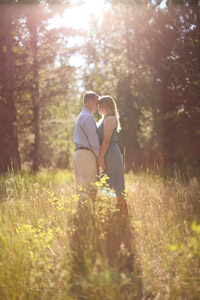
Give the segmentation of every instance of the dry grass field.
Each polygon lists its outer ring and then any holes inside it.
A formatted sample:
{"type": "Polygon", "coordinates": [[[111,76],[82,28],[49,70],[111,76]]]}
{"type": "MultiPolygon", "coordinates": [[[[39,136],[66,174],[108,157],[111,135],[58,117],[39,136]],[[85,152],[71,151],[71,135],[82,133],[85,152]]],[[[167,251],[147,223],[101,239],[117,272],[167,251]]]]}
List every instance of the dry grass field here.
{"type": "MultiPolygon", "coordinates": [[[[94,300],[132,300],[136,299],[173,300],[196,300],[200,298],[200,185],[197,178],[192,178],[189,183],[182,184],[178,177],[164,181],[160,176],[145,173],[136,175],[132,174],[126,174],[127,201],[129,208],[129,217],[123,216],[115,209],[115,200],[99,192],[96,197],[88,193],[81,208],[77,212],[77,205],[78,199],[75,193],[74,179],[73,174],[67,171],[48,171],[44,170],[34,175],[26,172],[15,175],[11,173],[0,177],[0,300],[69,300],[83,299],[94,300]]],[[[102,188],[99,182],[98,189],[102,188]]]]}

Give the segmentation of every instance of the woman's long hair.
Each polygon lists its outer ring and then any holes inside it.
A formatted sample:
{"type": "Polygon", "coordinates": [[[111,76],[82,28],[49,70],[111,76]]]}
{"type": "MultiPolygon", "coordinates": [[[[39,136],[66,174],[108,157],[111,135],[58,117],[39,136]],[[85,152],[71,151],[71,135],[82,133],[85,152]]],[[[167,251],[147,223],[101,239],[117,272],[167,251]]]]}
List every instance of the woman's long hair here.
{"type": "Polygon", "coordinates": [[[106,96],[102,96],[99,100],[99,104],[105,105],[108,110],[108,114],[105,116],[104,117],[110,116],[114,116],[117,122],[117,131],[118,133],[121,129],[119,118],[119,115],[116,104],[114,100],[111,96],[107,95],[106,96]]]}

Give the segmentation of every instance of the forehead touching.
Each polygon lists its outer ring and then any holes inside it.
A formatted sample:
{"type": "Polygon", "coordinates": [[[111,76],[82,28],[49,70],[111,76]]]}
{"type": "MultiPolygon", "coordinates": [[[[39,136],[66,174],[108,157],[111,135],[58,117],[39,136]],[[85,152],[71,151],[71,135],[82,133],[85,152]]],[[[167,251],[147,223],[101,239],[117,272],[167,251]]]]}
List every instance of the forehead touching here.
{"type": "Polygon", "coordinates": [[[99,99],[99,104],[104,105],[104,104],[107,105],[112,104],[113,101],[112,100],[110,97],[104,97],[99,99]]]}

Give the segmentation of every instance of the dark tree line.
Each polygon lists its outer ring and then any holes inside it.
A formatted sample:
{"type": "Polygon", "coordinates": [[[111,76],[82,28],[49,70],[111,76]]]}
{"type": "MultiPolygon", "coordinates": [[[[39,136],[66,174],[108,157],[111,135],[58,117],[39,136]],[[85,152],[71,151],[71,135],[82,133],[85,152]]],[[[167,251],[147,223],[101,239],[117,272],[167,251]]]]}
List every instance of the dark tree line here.
{"type": "MultiPolygon", "coordinates": [[[[55,68],[55,60],[57,56],[66,43],[65,39],[73,32],[63,28],[59,30],[53,29],[48,29],[49,21],[56,13],[59,13],[59,7],[49,5],[57,1],[49,2],[32,1],[27,4],[26,1],[8,1],[0,6],[1,20],[1,81],[0,85],[1,97],[0,102],[1,114],[0,123],[1,139],[0,172],[11,170],[17,171],[21,169],[21,156],[22,162],[26,161],[31,164],[33,170],[38,170],[40,164],[46,165],[51,161],[45,158],[44,142],[48,143],[47,138],[42,141],[43,135],[44,122],[55,123],[56,117],[56,113],[48,119],[48,111],[61,104],[59,100],[60,94],[64,100],[69,93],[67,87],[74,78],[75,71],[70,66],[68,62],[72,49],[67,49],[62,56],[62,63],[59,67],[55,68]],[[45,89],[48,89],[48,94],[45,95],[45,89]],[[54,121],[50,120],[54,116],[54,121]]],[[[46,156],[51,156],[51,147],[48,147],[49,151],[46,156]]],[[[73,97],[69,95],[68,102],[72,101],[73,97]]],[[[65,107],[69,106],[66,100],[65,107]]]]}
{"type": "Polygon", "coordinates": [[[81,105],[81,93],[90,88],[100,94],[111,94],[118,104],[122,126],[122,131],[119,137],[119,143],[124,156],[126,171],[158,166],[170,169],[173,165],[185,169],[189,165],[198,170],[200,166],[200,62],[200,1],[176,1],[168,0],[164,8],[159,7],[162,1],[112,1],[111,9],[105,11],[101,25],[94,17],[90,21],[90,31],[76,31],[71,28],[48,28],[49,21],[52,16],[63,11],[63,6],[54,7],[48,3],[44,5],[36,1],[34,6],[20,6],[19,1],[11,5],[12,9],[8,9],[8,4],[0,6],[0,45],[0,64],[1,68],[0,83],[0,172],[10,169],[20,170],[21,163],[31,165],[34,170],[38,170],[40,166],[70,167],[73,150],[73,126],[81,105]],[[70,66],[70,56],[79,53],[83,58],[83,66],[77,68],[70,66]],[[82,45],[68,46],[68,40],[74,36],[82,38],[82,45]]]}

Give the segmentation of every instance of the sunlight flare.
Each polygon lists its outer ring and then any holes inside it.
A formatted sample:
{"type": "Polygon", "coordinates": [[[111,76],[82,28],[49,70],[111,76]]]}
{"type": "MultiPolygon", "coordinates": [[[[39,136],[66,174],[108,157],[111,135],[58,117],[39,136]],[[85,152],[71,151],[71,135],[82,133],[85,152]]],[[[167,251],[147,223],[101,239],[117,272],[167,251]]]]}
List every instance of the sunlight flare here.
{"type": "Polygon", "coordinates": [[[75,29],[88,29],[89,27],[89,23],[92,17],[93,17],[99,21],[97,22],[101,22],[103,16],[104,10],[109,5],[104,3],[104,0],[93,1],[91,0],[88,0],[84,1],[82,5],[81,5],[66,9],[63,15],[63,17],[58,16],[54,18],[52,22],[55,27],[60,27],[62,26],[71,27],[75,29]]]}

